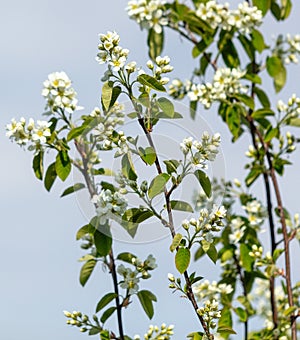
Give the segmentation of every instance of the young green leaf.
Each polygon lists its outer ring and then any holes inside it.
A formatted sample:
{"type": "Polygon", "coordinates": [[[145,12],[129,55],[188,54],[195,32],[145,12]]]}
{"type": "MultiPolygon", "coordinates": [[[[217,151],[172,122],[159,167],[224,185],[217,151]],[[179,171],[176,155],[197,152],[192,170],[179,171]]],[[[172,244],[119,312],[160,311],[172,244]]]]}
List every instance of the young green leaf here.
{"type": "Polygon", "coordinates": [[[161,33],[156,33],[156,31],[152,28],[150,28],[148,33],[148,37],[147,41],[149,49],[149,57],[154,61],[157,56],[161,55],[161,52],[163,48],[164,42],[164,33],[163,29],[161,33]]]}
{"type": "Polygon", "coordinates": [[[44,153],[43,151],[39,151],[34,157],[33,159],[32,166],[33,169],[36,177],[37,178],[40,180],[44,179],[43,178],[43,161],[44,153]]]}
{"type": "Polygon", "coordinates": [[[107,294],[101,298],[101,299],[98,303],[96,307],[96,313],[97,313],[102,309],[105,307],[118,296],[116,293],[109,293],[107,294]]]}
{"type": "Polygon", "coordinates": [[[165,114],[167,117],[172,118],[173,118],[175,113],[174,109],[174,105],[173,104],[169,99],[162,97],[160,98],[158,98],[157,103],[160,108],[165,114]]]}
{"type": "Polygon", "coordinates": [[[144,85],[153,89],[157,91],[160,91],[165,92],[166,90],[164,86],[157,80],[153,77],[149,75],[145,74],[140,74],[137,79],[140,84],[144,85]]]}
{"type": "Polygon", "coordinates": [[[178,271],[182,274],[186,271],[189,265],[191,256],[190,251],[188,248],[179,248],[175,256],[175,264],[178,271]]]}
{"type": "Polygon", "coordinates": [[[86,187],[85,186],[83,183],[77,183],[72,186],[64,190],[64,191],[61,195],[60,197],[63,197],[80,190],[86,187]]]}
{"type": "Polygon", "coordinates": [[[122,217],[123,220],[129,222],[136,223],[138,224],[153,216],[154,214],[152,211],[144,207],[140,207],[142,208],[133,208],[126,210],[122,217]]]}
{"type": "Polygon", "coordinates": [[[173,200],[171,201],[170,202],[171,208],[174,210],[182,211],[193,212],[193,208],[192,207],[189,203],[182,201],[177,200],[173,200]]]}
{"type": "Polygon", "coordinates": [[[172,241],[172,243],[170,247],[170,251],[172,252],[179,246],[181,241],[183,237],[182,234],[178,233],[174,236],[174,237],[172,241]]]}
{"type": "Polygon", "coordinates": [[[105,310],[100,319],[100,321],[104,324],[115,311],[118,308],[114,307],[112,307],[108,308],[107,310],[105,310]]]}
{"type": "Polygon", "coordinates": [[[123,155],[121,163],[122,165],[122,171],[123,175],[129,179],[134,181],[137,179],[137,175],[134,168],[132,160],[130,154],[124,154],[124,157],[123,155]]]}
{"type": "Polygon", "coordinates": [[[151,165],[155,162],[156,158],[156,154],[154,149],[151,147],[147,147],[144,149],[141,147],[139,147],[139,153],[141,157],[146,164],[151,165]]]}
{"type": "Polygon", "coordinates": [[[158,175],[151,181],[148,191],[148,195],[150,199],[152,199],[159,194],[164,191],[165,186],[169,179],[170,179],[170,175],[165,173],[162,173],[158,175]]]}
{"type": "Polygon", "coordinates": [[[154,314],[153,301],[157,301],[157,299],[155,295],[151,292],[147,290],[142,290],[138,292],[137,295],[142,306],[149,319],[153,319],[152,318],[154,314]]]}
{"type": "Polygon", "coordinates": [[[112,243],[112,239],[111,234],[109,228],[110,228],[108,224],[104,225],[101,225],[100,230],[98,228],[94,233],[94,241],[96,249],[100,256],[104,256],[108,255],[111,249],[112,243]]]}
{"type": "Polygon", "coordinates": [[[60,151],[57,155],[55,165],[56,172],[59,178],[63,181],[65,181],[69,175],[71,171],[71,162],[69,158],[68,153],[65,151],[60,151]]]}
{"type": "Polygon", "coordinates": [[[198,180],[207,197],[210,198],[211,196],[211,184],[210,180],[206,174],[201,170],[196,170],[194,173],[194,174],[198,180]]]}
{"type": "Polygon", "coordinates": [[[90,234],[94,234],[95,230],[95,227],[93,225],[89,224],[85,225],[78,230],[76,234],[76,240],[78,240],[82,239],[85,235],[90,234]]]}
{"type": "Polygon", "coordinates": [[[138,257],[133,254],[128,252],[125,252],[118,254],[117,259],[128,263],[132,264],[132,260],[137,258],[138,257]]]}
{"type": "Polygon", "coordinates": [[[50,191],[57,177],[55,166],[55,162],[49,165],[45,175],[44,181],[44,185],[47,191],[50,191]]]}
{"type": "Polygon", "coordinates": [[[80,273],[80,284],[83,286],[85,286],[86,283],[89,279],[97,263],[95,260],[88,260],[82,267],[80,273]]]}

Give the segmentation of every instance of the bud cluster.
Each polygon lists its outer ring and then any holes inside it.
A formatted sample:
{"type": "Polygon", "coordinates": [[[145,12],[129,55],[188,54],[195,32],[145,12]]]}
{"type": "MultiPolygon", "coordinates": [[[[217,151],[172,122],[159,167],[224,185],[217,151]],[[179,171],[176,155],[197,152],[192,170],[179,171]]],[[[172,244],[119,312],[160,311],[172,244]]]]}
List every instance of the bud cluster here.
{"type": "Polygon", "coordinates": [[[191,163],[194,167],[202,169],[207,169],[207,161],[214,161],[219,151],[219,147],[221,142],[221,138],[219,132],[211,136],[206,131],[202,134],[201,141],[193,140],[192,137],[185,138],[180,145],[181,150],[185,155],[190,154],[191,163]]]}
{"type": "Polygon", "coordinates": [[[159,56],[157,56],[155,60],[155,66],[151,60],[150,59],[147,63],[147,67],[153,72],[153,77],[155,78],[163,85],[167,84],[169,82],[169,78],[165,77],[162,77],[163,74],[171,72],[173,68],[170,64],[170,58],[167,56],[163,57],[159,56]]]}

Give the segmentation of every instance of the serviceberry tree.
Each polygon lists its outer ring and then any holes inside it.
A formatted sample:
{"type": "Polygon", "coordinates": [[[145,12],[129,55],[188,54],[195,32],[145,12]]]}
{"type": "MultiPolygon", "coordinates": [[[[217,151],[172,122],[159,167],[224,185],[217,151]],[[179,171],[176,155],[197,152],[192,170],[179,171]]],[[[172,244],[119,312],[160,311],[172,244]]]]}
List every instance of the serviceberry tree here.
{"type": "MultiPolygon", "coordinates": [[[[105,65],[100,106],[78,118],[79,107],[76,93],[68,76],[63,72],[52,73],[44,83],[42,94],[46,101],[47,121],[13,120],[7,126],[7,137],[33,153],[33,169],[37,178],[43,181],[46,189],[50,191],[56,179],[65,181],[73,169],[81,174],[81,181],[65,189],[62,197],[84,189],[88,191],[95,217],[78,230],[76,237],[88,253],[80,259],[83,263],[80,274],[80,283],[84,286],[99,263],[111,274],[113,290],[101,298],[92,317],[77,311],[65,313],[67,323],[102,339],[140,339],[139,335],[127,335],[122,315],[137,298],[149,318],[153,317],[156,297],[152,289],[143,289],[158,264],[151,253],[144,261],[127,249],[115,256],[114,249],[114,229],[117,225],[134,239],[141,225],[151,219],[170,231],[170,247],[164,251],[173,253],[177,273],[161,279],[173,292],[177,292],[191,304],[191,310],[199,324],[199,331],[186,330],[187,337],[194,340],[235,338],[237,321],[244,324],[244,332],[236,337],[247,339],[297,339],[298,328],[300,284],[292,280],[290,243],[300,239],[299,214],[292,216],[284,206],[278,178],[283,175],[299,140],[288,128],[300,126],[300,100],[294,93],[286,104],[280,100],[275,106],[262,86],[266,74],[273,79],[275,92],[279,92],[286,83],[287,64],[296,63],[300,49],[300,36],[280,35],[270,47],[259,28],[268,12],[278,21],[284,20],[289,16],[292,5],[289,0],[247,1],[232,10],[228,4],[202,0],[185,1],[131,0],[126,7],[129,17],[149,32],[147,41],[150,59],[143,68],[129,58],[129,50],[120,46],[120,37],[115,31],[100,35],[96,62],[105,65]],[[235,144],[243,134],[248,134],[252,142],[246,155],[250,161],[245,165],[249,172],[244,180],[209,178],[209,171],[218,156],[221,140],[220,134],[205,131],[199,136],[189,136],[176,142],[180,156],[160,159],[161,146],[154,133],[166,119],[179,121],[190,119],[174,105],[174,100],[188,99],[191,119],[203,112],[199,107],[216,112],[227,125],[235,144]],[[169,79],[166,75],[173,71],[170,58],[162,55],[167,29],[172,30],[192,44],[192,55],[197,61],[198,66],[187,80],[174,79],[168,87],[169,79]],[[201,276],[201,267],[191,273],[192,256],[196,260],[206,257],[219,267],[221,275],[211,282],[201,276]],[[187,202],[176,195],[179,189],[190,192],[186,184],[189,177],[199,186],[187,202]],[[265,197],[259,198],[249,188],[260,179],[264,185],[265,197]],[[130,120],[136,125],[134,135],[123,132],[121,125],[130,120]],[[271,242],[270,247],[262,241],[261,232],[267,224],[271,242]],[[107,167],[101,157],[119,159],[118,166],[107,167]],[[108,328],[106,321],[113,316],[117,318],[118,330],[108,328]],[[250,322],[256,315],[263,321],[258,329],[250,322]],[[44,156],[55,158],[44,172],[44,156]],[[129,101],[130,113],[126,115],[121,100],[129,101]],[[176,211],[182,211],[187,217],[179,220],[176,211]]],[[[144,339],[170,339],[173,334],[173,325],[151,326],[144,339]]]]}

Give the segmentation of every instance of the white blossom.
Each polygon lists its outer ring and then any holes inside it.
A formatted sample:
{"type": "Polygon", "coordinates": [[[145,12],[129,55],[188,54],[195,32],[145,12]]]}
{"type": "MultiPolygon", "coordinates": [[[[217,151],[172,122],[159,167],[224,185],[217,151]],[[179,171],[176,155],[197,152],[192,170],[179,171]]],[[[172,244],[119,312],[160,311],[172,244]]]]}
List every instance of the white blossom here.
{"type": "Polygon", "coordinates": [[[78,101],[76,97],[76,92],[71,86],[71,81],[65,72],[56,72],[49,74],[48,79],[43,83],[44,87],[42,91],[42,95],[46,98],[47,102],[46,107],[53,112],[57,112],[59,110],[65,110],[70,113],[76,110],[81,109],[81,107],[77,106],[78,101]]]}

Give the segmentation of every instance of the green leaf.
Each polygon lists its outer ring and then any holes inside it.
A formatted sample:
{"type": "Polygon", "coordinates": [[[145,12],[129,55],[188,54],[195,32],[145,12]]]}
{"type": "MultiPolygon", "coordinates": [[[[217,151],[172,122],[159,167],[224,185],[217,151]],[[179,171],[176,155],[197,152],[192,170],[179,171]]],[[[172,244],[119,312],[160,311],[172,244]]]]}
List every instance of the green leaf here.
{"type": "Polygon", "coordinates": [[[206,174],[206,173],[201,170],[196,170],[194,173],[194,174],[198,180],[207,197],[210,198],[211,196],[211,183],[209,178],[206,174]]]}
{"type": "Polygon", "coordinates": [[[234,44],[232,43],[231,39],[228,39],[222,50],[222,57],[226,65],[227,66],[231,68],[237,68],[240,64],[239,56],[234,44]]]}
{"type": "Polygon", "coordinates": [[[276,128],[272,128],[272,125],[270,129],[269,128],[264,138],[264,140],[266,143],[270,141],[274,138],[278,136],[279,134],[279,130],[276,126],[276,128]]]}
{"type": "Polygon", "coordinates": [[[109,81],[103,84],[102,91],[101,99],[102,105],[104,110],[107,111],[113,106],[119,96],[121,92],[121,87],[117,86],[114,87],[112,81],[109,81]]]}
{"type": "Polygon", "coordinates": [[[67,136],[67,141],[70,141],[75,138],[83,134],[83,133],[86,129],[86,126],[83,125],[83,126],[76,127],[70,130],[67,136]]]}
{"type": "Polygon", "coordinates": [[[182,234],[178,233],[174,236],[174,237],[172,241],[172,244],[170,246],[170,251],[172,252],[179,246],[181,241],[183,237],[182,234]]]}
{"type": "Polygon", "coordinates": [[[212,261],[214,263],[216,263],[218,258],[218,252],[215,246],[211,243],[209,248],[207,252],[206,253],[212,261]]]}
{"type": "Polygon", "coordinates": [[[44,179],[43,178],[43,161],[44,153],[43,151],[39,151],[34,157],[33,160],[32,167],[34,171],[36,177],[40,180],[44,179]]]}
{"type": "Polygon", "coordinates": [[[102,315],[100,319],[100,321],[104,324],[115,311],[118,308],[114,307],[111,307],[107,309],[102,315]]]}
{"type": "Polygon", "coordinates": [[[202,340],[203,338],[204,333],[200,332],[194,332],[187,335],[187,337],[188,339],[193,340],[202,340]]]}
{"type": "Polygon", "coordinates": [[[179,248],[175,256],[175,264],[178,271],[182,274],[186,271],[189,265],[191,256],[190,251],[188,248],[179,248]]]}
{"type": "Polygon", "coordinates": [[[151,320],[154,314],[153,301],[157,301],[157,299],[155,295],[151,292],[147,290],[142,290],[138,292],[137,295],[142,306],[146,314],[149,318],[151,320]]]}
{"type": "Polygon", "coordinates": [[[82,239],[85,235],[90,234],[94,234],[95,230],[95,227],[93,225],[89,224],[85,225],[78,230],[76,234],[76,240],[78,240],[82,239]]]}
{"type": "Polygon", "coordinates": [[[71,171],[71,162],[69,158],[68,153],[65,151],[59,151],[59,152],[57,155],[55,165],[56,172],[59,178],[63,181],[65,181],[69,175],[71,171]]]}
{"type": "Polygon", "coordinates": [[[279,57],[273,56],[267,58],[267,70],[270,76],[273,78],[274,82],[274,86],[277,93],[284,87],[286,80],[286,69],[282,61],[279,57]]]}
{"type": "Polygon", "coordinates": [[[165,92],[166,90],[164,86],[157,80],[153,77],[149,75],[145,74],[142,74],[138,76],[137,81],[141,84],[151,88],[157,91],[160,91],[165,92]]]}
{"type": "Polygon", "coordinates": [[[263,15],[265,15],[270,8],[271,6],[271,0],[253,0],[253,6],[255,6],[260,10],[261,10],[263,15]]]}
{"type": "MultiPolygon", "coordinates": [[[[219,331],[220,326],[221,327],[230,328],[232,327],[232,318],[230,308],[226,307],[224,307],[221,312],[221,318],[220,318],[218,323],[219,329],[218,327],[218,332],[221,333],[223,333],[219,331]]],[[[235,333],[230,333],[233,334],[235,333]]]]}
{"type": "Polygon", "coordinates": [[[262,80],[260,76],[256,74],[250,73],[249,72],[245,74],[242,78],[242,79],[246,79],[255,84],[262,84],[262,80]]]}
{"type": "Polygon", "coordinates": [[[239,33],[238,38],[248,56],[251,61],[253,61],[254,60],[255,52],[252,41],[245,37],[244,35],[240,34],[239,33]]]}
{"type": "Polygon", "coordinates": [[[139,147],[139,153],[142,159],[146,164],[151,165],[155,162],[156,158],[156,154],[154,149],[151,147],[147,147],[144,149],[141,147],[139,147]]]}
{"type": "Polygon", "coordinates": [[[281,20],[281,10],[280,6],[276,3],[276,0],[272,0],[271,5],[271,11],[274,16],[278,21],[281,20]]]}
{"type": "Polygon", "coordinates": [[[165,163],[167,172],[169,174],[178,172],[177,171],[177,169],[180,164],[180,162],[176,160],[164,160],[163,162],[165,163]]]}
{"type": "Polygon", "coordinates": [[[291,0],[281,0],[282,7],[281,10],[281,20],[284,20],[288,18],[290,14],[292,8],[292,4],[291,0]]]}
{"type": "Polygon", "coordinates": [[[227,334],[237,334],[231,327],[221,326],[219,326],[217,330],[217,333],[224,334],[224,333],[227,334]]]}
{"type": "Polygon", "coordinates": [[[296,127],[300,127],[300,118],[293,118],[289,121],[288,125],[296,127]]]}
{"type": "Polygon", "coordinates": [[[80,273],[80,284],[83,286],[85,286],[86,283],[89,279],[97,263],[95,260],[88,260],[82,267],[80,273]]]}
{"type": "Polygon", "coordinates": [[[262,53],[266,48],[267,47],[265,43],[263,35],[257,30],[253,29],[251,35],[252,39],[252,43],[255,49],[260,53],[262,53]]]}
{"type": "Polygon", "coordinates": [[[61,195],[61,197],[63,197],[80,190],[86,187],[85,186],[83,183],[78,183],[74,184],[74,185],[70,187],[65,190],[64,191],[61,195]]]}
{"type": "Polygon", "coordinates": [[[251,250],[248,245],[242,243],[241,245],[240,243],[240,258],[242,265],[242,266],[247,272],[251,272],[253,268],[254,258],[249,255],[249,253],[251,250]]]}
{"type": "Polygon", "coordinates": [[[96,327],[94,327],[90,329],[88,335],[96,335],[100,333],[101,332],[100,328],[96,327]]]}
{"type": "Polygon", "coordinates": [[[55,162],[51,164],[50,164],[46,172],[46,174],[44,180],[44,185],[47,191],[50,191],[57,177],[55,166],[55,162]]]}
{"type": "Polygon", "coordinates": [[[133,254],[129,252],[124,252],[119,254],[118,253],[117,259],[128,263],[132,264],[132,260],[137,258],[138,257],[133,254]]]}
{"type": "Polygon", "coordinates": [[[126,210],[122,217],[123,220],[129,222],[136,223],[138,224],[153,216],[154,214],[152,211],[144,207],[139,207],[141,208],[133,208],[126,210]]]}
{"type": "Polygon", "coordinates": [[[109,253],[111,249],[112,243],[112,239],[110,229],[110,227],[108,223],[105,224],[97,227],[101,229],[99,229],[95,230],[94,235],[94,241],[96,249],[100,256],[107,256],[109,253]]]}
{"type": "Polygon", "coordinates": [[[96,313],[97,313],[106,306],[118,296],[116,293],[109,293],[107,294],[101,298],[101,299],[98,303],[96,307],[96,313]]]}
{"type": "Polygon", "coordinates": [[[234,308],[234,312],[236,313],[239,318],[240,321],[242,322],[246,322],[248,318],[248,316],[246,310],[242,309],[244,308],[238,307],[236,308],[234,308]]]}
{"type": "Polygon", "coordinates": [[[162,173],[158,175],[151,181],[148,191],[148,195],[150,199],[152,199],[159,194],[164,191],[165,186],[169,179],[170,179],[170,175],[165,173],[162,173]]]}
{"type": "Polygon", "coordinates": [[[124,176],[131,180],[136,181],[137,177],[130,154],[124,154],[124,157],[123,155],[121,163],[122,167],[122,172],[124,176]]]}
{"type": "Polygon", "coordinates": [[[174,106],[172,102],[166,98],[162,97],[157,99],[157,103],[160,108],[165,114],[167,117],[172,118],[173,118],[175,113],[174,108],[174,106]]]}
{"type": "Polygon", "coordinates": [[[254,88],[254,92],[257,96],[260,102],[264,108],[270,108],[271,104],[269,99],[266,93],[260,88],[256,86],[254,88]]]}
{"type": "Polygon", "coordinates": [[[289,307],[285,310],[283,311],[283,315],[287,317],[292,315],[298,308],[297,306],[292,306],[290,307],[289,307]]]}
{"type": "Polygon", "coordinates": [[[192,206],[188,203],[184,201],[174,200],[172,200],[170,201],[171,207],[174,211],[175,210],[181,211],[194,212],[192,206]]]}
{"type": "Polygon", "coordinates": [[[233,136],[233,140],[236,141],[240,135],[241,134],[241,130],[240,126],[241,122],[241,118],[243,115],[243,110],[242,106],[238,104],[233,104],[226,112],[226,122],[233,136]]]}
{"type": "MultiPolygon", "coordinates": [[[[110,340],[110,335],[108,330],[102,330],[100,333],[100,340],[110,340]]],[[[89,335],[91,335],[90,333],[89,335]]]]}
{"type": "Polygon", "coordinates": [[[275,115],[274,111],[269,108],[265,108],[257,110],[251,114],[252,118],[256,120],[257,119],[263,118],[267,116],[273,116],[275,115]]]}
{"type": "Polygon", "coordinates": [[[152,28],[150,28],[148,33],[148,37],[147,41],[149,49],[149,57],[154,61],[157,56],[160,56],[163,48],[164,42],[164,34],[163,29],[161,33],[156,33],[154,29],[152,28]]]}
{"type": "Polygon", "coordinates": [[[249,96],[245,94],[237,94],[233,95],[234,98],[243,103],[252,110],[254,110],[255,103],[254,102],[253,98],[252,98],[249,96]]]}
{"type": "Polygon", "coordinates": [[[193,120],[194,120],[196,115],[197,109],[198,101],[190,101],[190,115],[193,120]]]}

